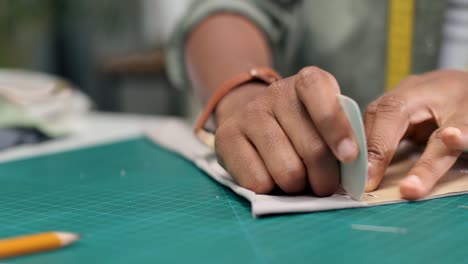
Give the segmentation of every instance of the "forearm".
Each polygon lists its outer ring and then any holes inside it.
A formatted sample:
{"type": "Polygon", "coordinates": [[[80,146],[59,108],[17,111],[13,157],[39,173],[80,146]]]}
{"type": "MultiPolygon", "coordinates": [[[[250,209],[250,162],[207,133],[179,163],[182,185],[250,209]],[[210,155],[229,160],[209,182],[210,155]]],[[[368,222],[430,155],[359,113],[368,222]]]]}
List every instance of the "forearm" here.
{"type": "MultiPolygon", "coordinates": [[[[228,13],[221,13],[209,17],[197,26],[190,35],[186,45],[185,57],[188,70],[188,74],[196,94],[205,102],[209,99],[212,93],[217,89],[226,81],[232,78],[240,73],[245,72],[255,67],[271,66],[271,53],[268,41],[265,36],[256,25],[241,16],[228,13]]],[[[253,96],[256,85],[252,85],[252,91],[248,92],[238,91],[233,92],[233,97],[251,97],[253,96]]]]}

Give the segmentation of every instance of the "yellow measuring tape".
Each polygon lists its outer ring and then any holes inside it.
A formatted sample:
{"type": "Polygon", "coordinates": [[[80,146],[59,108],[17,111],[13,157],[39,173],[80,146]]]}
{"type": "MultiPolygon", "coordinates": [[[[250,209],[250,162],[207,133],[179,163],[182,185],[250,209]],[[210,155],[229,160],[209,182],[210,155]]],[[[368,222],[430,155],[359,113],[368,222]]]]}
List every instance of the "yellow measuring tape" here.
{"type": "Polygon", "coordinates": [[[413,37],[414,19],[415,0],[389,0],[388,27],[387,54],[387,71],[386,90],[388,91],[398,84],[401,80],[411,74],[413,37]]]}

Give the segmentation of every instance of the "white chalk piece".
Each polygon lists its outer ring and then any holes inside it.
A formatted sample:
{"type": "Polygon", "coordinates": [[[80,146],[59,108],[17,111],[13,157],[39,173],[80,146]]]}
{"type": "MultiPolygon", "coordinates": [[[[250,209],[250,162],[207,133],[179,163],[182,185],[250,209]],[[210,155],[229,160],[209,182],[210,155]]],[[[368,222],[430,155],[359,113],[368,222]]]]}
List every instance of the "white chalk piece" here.
{"type": "Polygon", "coordinates": [[[364,193],[367,180],[367,146],[364,127],[359,107],[355,101],[348,97],[339,94],[337,96],[351,126],[356,140],[359,147],[359,154],[356,160],[350,163],[340,163],[341,175],[341,184],[343,188],[350,197],[355,200],[361,200],[361,198],[364,193]]]}

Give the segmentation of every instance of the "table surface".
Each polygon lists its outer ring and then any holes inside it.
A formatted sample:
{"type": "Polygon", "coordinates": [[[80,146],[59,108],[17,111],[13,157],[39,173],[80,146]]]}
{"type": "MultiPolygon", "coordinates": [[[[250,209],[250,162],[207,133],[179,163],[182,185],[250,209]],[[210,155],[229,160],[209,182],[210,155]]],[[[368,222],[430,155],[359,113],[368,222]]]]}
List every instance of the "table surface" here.
{"type": "Polygon", "coordinates": [[[232,263],[287,263],[291,262],[370,263],[466,263],[468,259],[468,195],[444,198],[421,202],[325,212],[252,218],[248,202],[213,181],[189,162],[155,145],[142,136],[117,142],[6,162],[0,165],[0,238],[50,230],[64,230],[80,233],[84,237],[77,243],[61,250],[6,260],[6,263],[165,263],[181,262],[232,263]]]}

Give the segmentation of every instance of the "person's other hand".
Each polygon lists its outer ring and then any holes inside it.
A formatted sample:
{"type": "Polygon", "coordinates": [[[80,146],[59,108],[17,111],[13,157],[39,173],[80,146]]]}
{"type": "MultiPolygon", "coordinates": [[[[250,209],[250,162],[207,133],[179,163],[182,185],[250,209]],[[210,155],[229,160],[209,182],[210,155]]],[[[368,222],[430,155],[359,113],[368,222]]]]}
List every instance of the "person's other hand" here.
{"type": "Polygon", "coordinates": [[[258,193],[269,193],[277,186],[287,193],[298,193],[309,187],[317,196],[326,196],[334,194],[339,185],[339,169],[337,159],[344,162],[350,162],[357,157],[359,150],[350,126],[336,96],[340,91],[338,83],[332,75],[325,71],[315,67],[306,67],[296,75],[276,82],[268,87],[262,84],[251,83],[235,89],[220,101],[216,110],[217,129],[215,139],[215,148],[219,162],[235,179],[240,185],[258,193]]]}
{"type": "Polygon", "coordinates": [[[370,191],[376,189],[379,185],[400,141],[405,137],[416,140],[427,139],[427,145],[423,154],[405,178],[400,183],[400,191],[403,198],[411,200],[420,199],[427,195],[440,178],[452,167],[463,151],[468,149],[468,72],[449,70],[441,70],[420,75],[412,76],[404,80],[393,90],[385,94],[370,104],[366,110],[364,119],[368,143],[369,165],[368,172],[369,178],[366,190],[370,191]]]}

